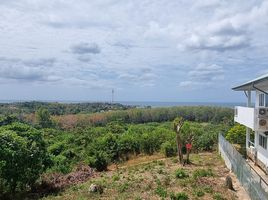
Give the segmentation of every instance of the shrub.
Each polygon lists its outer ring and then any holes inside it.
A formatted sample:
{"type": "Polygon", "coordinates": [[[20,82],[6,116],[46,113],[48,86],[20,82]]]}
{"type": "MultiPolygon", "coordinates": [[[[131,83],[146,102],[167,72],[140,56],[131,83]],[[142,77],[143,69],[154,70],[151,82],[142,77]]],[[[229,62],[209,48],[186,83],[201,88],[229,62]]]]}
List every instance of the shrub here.
{"type": "Polygon", "coordinates": [[[171,193],[170,198],[172,200],[188,200],[189,198],[187,194],[183,192],[181,192],[174,194],[175,193],[171,193]]]}
{"type": "Polygon", "coordinates": [[[161,146],[161,150],[163,154],[167,157],[171,157],[176,155],[177,149],[176,151],[176,146],[171,144],[169,141],[164,142],[161,146]]]}
{"type": "Polygon", "coordinates": [[[177,178],[182,179],[188,177],[188,175],[184,169],[177,169],[175,172],[176,179],[177,178]]]}
{"type": "Polygon", "coordinates": [[[86,161],[89,165],[90,166],[97,169],[98,171],[102,171],[107,170],[107,167],[109,163],[109,158],[107,154],[108,153],[106,153],[102,151],[97,151],[93,154],[95,155],[90,156],[86,161]]]}
{"type": "Polygon", "coordinates": [[[211,169],[206,169],[208,170],[204,169],[198,169],[193,172],[193,177],[195,178],[202,177],[206,177],[213,176],[214,175],[211,169]]]}
{"type": "Polygon", "coordinates": [[[1,127],[0,130],[0,175],[5,187],[8,192],[14,192],[17,190],[23,190],[27,188],[32,186],[39,177],[41,173],[45,171],[47,167],[51,164],[50,159],[48,155],[45,143],[40,132],[37,130],[25,124],[19,123],[13,123],[13,124],[1,127]]]}
{"type": "Polygon", "coordinates": [[[53,123],[51,119],[49,111],[45,108],[39,108],[37,112],[36,111],[37,116],[36,114],[38,125],[43,128],[49,128],[53,126],[53,123]]]}
{"type": "Polygon", "coordinates": [[[245,126],[239,124],[236,124],[227,132],[226,137],[226,138],[229,142],[237,144],[245,144],[246,136],[246,130],[245,126]]]}

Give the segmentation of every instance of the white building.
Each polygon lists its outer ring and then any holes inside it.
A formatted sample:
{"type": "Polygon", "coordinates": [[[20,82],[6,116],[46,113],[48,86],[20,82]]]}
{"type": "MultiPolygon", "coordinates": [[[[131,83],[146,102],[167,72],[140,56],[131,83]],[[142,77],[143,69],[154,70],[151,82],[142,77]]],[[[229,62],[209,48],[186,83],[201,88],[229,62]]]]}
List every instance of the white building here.
{"type": "Polygon", "coordinates": [[[268,128],[268,74],[265,75],[260,77],[233,88],[233,90],[238,91],[244,91],[247,98],[247,107],[243,107],[239,106],[235,107],[235,115],[234,120],[239,123],[247,127],[247,134],[246,141],[247,155],[268,174],[268,148],[267,144],[268,128]],[[252,94],[255,95],[255,104],[253,104],[252,98],[252,94]]]}

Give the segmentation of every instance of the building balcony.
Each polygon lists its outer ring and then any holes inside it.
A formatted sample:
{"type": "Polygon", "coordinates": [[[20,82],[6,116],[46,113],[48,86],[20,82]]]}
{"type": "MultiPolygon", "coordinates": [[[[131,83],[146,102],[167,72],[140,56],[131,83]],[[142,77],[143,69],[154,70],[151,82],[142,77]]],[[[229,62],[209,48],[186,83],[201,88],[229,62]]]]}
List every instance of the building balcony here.
{"type": "Polygon", "coordinates": [[[236,108],[235,106],[235,116],[234,118],[235,122],[239,123],[246,126],[247,127],[253,129],[251,130],[255,130],[256,127],[255,126],[255,110],[254,108],[246,107],[237,106],[236,108]]]}

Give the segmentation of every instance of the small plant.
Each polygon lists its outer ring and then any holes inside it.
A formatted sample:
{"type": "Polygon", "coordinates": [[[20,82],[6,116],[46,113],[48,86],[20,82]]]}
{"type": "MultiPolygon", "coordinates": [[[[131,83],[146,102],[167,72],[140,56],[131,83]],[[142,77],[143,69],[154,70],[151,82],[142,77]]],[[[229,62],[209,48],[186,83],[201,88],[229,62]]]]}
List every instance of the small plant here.
{"type": "Polygon", "coordinates": [[[176,178],[182,179],[188,177],[189,176],[184,169],[177,169],[175,173],[176,178]]]}
{"type": "Polygon", "coordinates": [[[112,179],[114,182],[116,181],[119,181],[120,180],[120,176],[118,175],[114,175],[113,174],[112,179]]]}
{"type": "Polygon", "coordinates": [[[183,192],[181,192],[174,194],[175,193],[171,193],[170,198],[172,200],[188,200],[189,198],[187,194],[183,192]]]}
{"type": "Polygon", "coordinates": [[[165,164],[165,162],[161,160],[157,162],[159,164],[157,165],[164,166],[165,164]]]}
{"type": "Polygon", "coordinates": [[[198,189],[199,190],[194,190],[193,193],[195,196],[200,197],[204,196],[205,194],[202,190],[198,189]]]}
{"type": "Polygon", "coordinates": [[[216,200],[225,200],[224,196],[223,198],[222,195],[220,193],[216,193],[213,195],[213,199],[216,200]]]}
{"type": "Polygon", "coordinates": [[[212,193],[213,192],[213,188],[210,186],[204,186],[204,188],[203,188],[206,193],[212,193]]]}
{"type": "Polygon", "coordinates": [[[164,170],[162,169],[160,169],[156,172],[158,172],[158,174],[164,174],[164,170]]]}
{"type": "Polygon", "coordinates": [[[201,177],[207,177],[214,176],[214,175],[211,169],[206,169],[208,170],[204,169],[198,169],[193,172],[193,176],[195,179],[201,177]]]}
{"type": "Polygon", "coordinates": [[[159,196],[163,198],[166,198],[167,197],[167,193],[166,189],[165,189],[159,185],[158,186],[155,191],[155,193],[159,196]]]}
{"type": "Polygon", "coordinates": [[[129,187],[129,184],[128,183],[124,183],[118,186],[118,191],[121,193],[125,192],[129,187]]]}

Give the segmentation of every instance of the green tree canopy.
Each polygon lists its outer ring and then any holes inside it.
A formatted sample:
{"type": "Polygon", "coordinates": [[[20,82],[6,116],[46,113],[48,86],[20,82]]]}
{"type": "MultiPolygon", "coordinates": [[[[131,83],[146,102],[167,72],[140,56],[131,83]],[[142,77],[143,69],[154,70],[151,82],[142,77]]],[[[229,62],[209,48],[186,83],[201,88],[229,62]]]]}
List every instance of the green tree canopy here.
{"type": "Polygon", "coordinates": [[[46,150],[46,146],[41,134],[39,131],[25,124],[19,123],[14,123],[9,125],[0,127],[0,162],[1,160],[0,169],[0,176],[3,181],[2,186],[4,186],[8,192],[14,192],[17,190],[22,190],[30,186],[32,186],[39,177],[39,176],[48,166],[50,162],[49,157],[46,150]]]}
{"type": "Polygon", "coordinates": [[[39,125],[43,128],[48,128],[52,126],[53,125],[49,112],[46,108],[39,108],[36,114],[36,116],[38,124],[39,125]]]}
{"type": "Polygon", "coordinates": [[[227,140],[232,143],[239,144],[245,144],[246,140],[246,127],[242,125],[237,123],[238,124],[236,124],[227,132],[226,137],[227,140]]]}

